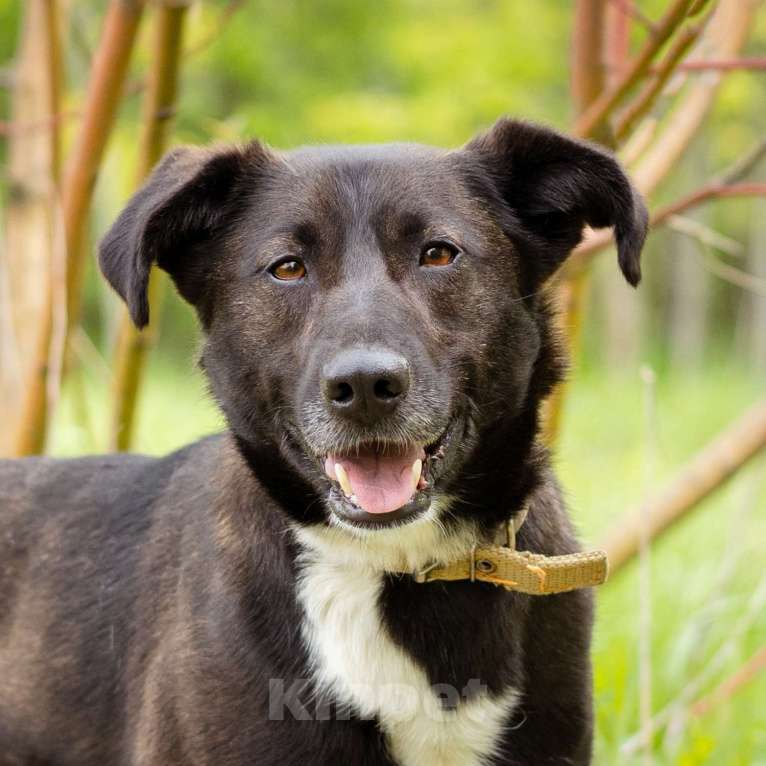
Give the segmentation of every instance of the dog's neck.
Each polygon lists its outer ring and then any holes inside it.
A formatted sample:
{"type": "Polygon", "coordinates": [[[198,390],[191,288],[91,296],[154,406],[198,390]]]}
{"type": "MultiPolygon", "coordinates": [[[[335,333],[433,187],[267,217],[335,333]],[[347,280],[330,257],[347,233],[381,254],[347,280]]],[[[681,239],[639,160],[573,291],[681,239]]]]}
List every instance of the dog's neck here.
{"type": "Polygon", "coordinates": [[[507,539],[508,521],[514,518],[519,522],[525,518],[527,511],[526,507],[516,511],[509,510],[507,518],[499,524],[485,527],[470,519],[450,517],[449,497],[433,501],[431,508],[418,519],[400,526],[379,530],[371,530],[348,528],[340,523],[319,524],[308,526],[291,523],[292,531],[302,550],[302,557],[325,559],[328,563],[351,569],[364,569],[390,573],[418,572],[434,564],[446,564],[467,557],[478,546],[505,543],[507,539]]]}

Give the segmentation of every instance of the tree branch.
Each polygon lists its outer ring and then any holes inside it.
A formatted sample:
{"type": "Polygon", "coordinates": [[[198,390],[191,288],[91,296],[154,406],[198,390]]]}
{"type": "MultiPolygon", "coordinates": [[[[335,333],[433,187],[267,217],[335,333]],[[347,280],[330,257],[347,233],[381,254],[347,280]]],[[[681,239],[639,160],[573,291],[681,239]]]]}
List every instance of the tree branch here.
{"type": "Polygon", "coordinates": [[[726,236],[697,220],[683,216],[675,215],[668,219],[665,224],[669,228],[695,240],[707,247],[713,248],[734,257],[740,257],[744,251],[744,246],[738,241],[726,236]]]}
{"type": "MultiPolygon", "coordinates": [[[[711,183],[685,196],[674,202],[659,208],[650,214],[650,229],[659,228],[674,216],[679,215],[714,199],[741,197],[766,197],[766,183],[748,182],[744,183],[730,184],[711,183]]],[[[613,235],[611,231],[592,232],[575,251],[561,269],[557,278],[566,280],[586,269],[593,258],[613,243],[613,235]]]]}
{"type": "Polygon", "coordinates": [[[24,7],[12,107],[14,123],[40,122],[46,130],[36,132],[12,131],[8,145],[8,179],[10,192],[6,220],[6,246],[0,254],[0,275],[4,294],[0,314],[0,395],[7,413],[0,434],[0,453],[16,456],[40,453],[44,447],[49,418],[58,389],[58,372],[51,367],[58,362],[52,354],[59,315],[56,286],[61,265],[58,194],[61,147],[59,126],[52,118],[60,109],[62,67],[60,57],[59,7],[56,0],[29,0],[24,7]]]}
{"type": "MultiPolygon", "coordinates": [[[[572,75],[570,88],[573,104],[577,114],[582,114],[599,95],[605,87],[606,6],[606,0],[577,0],[572,37],[572,75]]],[[[580,333],[581,317],[581,305],[587,289],[586,275],[583,271],[574,279],[559,286],[559,306],[558,319],[561,324],[560,329],[569,349],[577,344],[580,333]]],[[[559,432],[567,384],[560,383],[545,403],[542,416],[544,442],[549,445],[554,442],[559,432]]],[[[609,130],[599,131],[598,138],[603,141],[610,141],[609,130]]]]}
{"type": "Polygon", "coordinates": [[[748,182],[729,185],[714,183],[705,186],[677,200],[654,211],[651,216],[650,225],[655,228],[661,226],[672,216],[680,214],[700,205],[712,199],[735,197],[755,197],[766,196],[766,183],[748,182]]]}
{"type": "Polygon", "coordinates": [[[653,540],[678,521],[701,501],[723,485],[726,480],[766,447],[766,400],[762,400],[718,436],[688,462],[686,466],[641,508],[629,513],[607,533],[602,545],[609,557],[612,576],[619,571],[637,554],[642,528],[653,540]]]}
{"type": "Polygon", "coordinates": [[[682,30],[673,41],[665,57],[658,67],[656,74],[647,84],[620,116],[615,127],[615,135],[618,141],[622,141],[633,129],[638,122],[653,106],[666,84],[677,68],[681,60],[686,54],[697,39],[703,26],[698,24],[682,30]]]}
{"type": "Polygon", "coordinates": [[[715,276],[729,283],[755,294],[766,298],[766,279],[762,279],[754,275],[725,262],[716,257],[711,252],[703,255],[703,262],[706,269],[715,276]]]}
{"type": "Polygon", "coordinates": [[[625,15],[630,17],[649,30],[654,30],[655,26],[654,22],[636,6],[635,2],[631,0],[608,0],[610,4],[621,11],[625,15]]]}
{"type": "Polygon", "coordinates": [[[86,98],[83,120],[64,175],[62,189],[67,258],[67,319],[68,333],[79,318],[81,302],[81,287],[85,258],[85,235],[93,190],[108,138],[116,117],[130,57],[146,0],[112,0],[108,8],[103,30],[93,63],[86,98]]]}
{"type": "MultiPolygon", "coordinates": [[[[766,70],[766,57],[755,57],[751,58],[745,58],[725,60],[694,60],[683,62],[678,66],[678,71],[692,72],[715,71],[723,72],[732,71],[762,71],[766,70]]],[[[654,72],[658,71],[659,67],[653,67],[649,70],[654,72]]]]}
{"type": "MultiPolygon", "coordinates": [[[[137,186],[142,182],[162,155],[166,147],[177,97],[183,33],[188,3],[176,3],[159,5],[156,11],[156,23],[154,41],[154,54],[144,102],[144,117],[138,153],[137,186]]],[[[158,271],[153,268],[149,282],[150,326],[139,332],[133,325],[127,310],[120,310],[120,322],[114,364],[112,446],[120,450],[129,449],[133,439],[137,401],[148,353],[156,341],[160,316],[159,305],[164,283],[158,271]]]]}
{"type": "MultiPolygon", "coordinates": [[[[645,195],[651,195],[664,178],[673,170],[699,130],[711,108],[723,79],[722,73],[713,73],[708,77],[700,78],[693,82],[665,124],[663,131],[632,171],[633,180],[639,190],[645,195]]],[[[712,59],[737,55],[746,42],[751,31],[760,0],[722,0],[716,7],[698,47],[712,59]]]]}
{"type": "Polygon", "coordinates": [[[685,19],[694,4],[694,0],[674,0],[670,7],[652,30],[644,44],[619,80],[603,92],[599,98],[595,100],[576,122],[573,131],[577,136],[590,137],[604,126],[610,116],[636,84],[646,75],[653,60],[659,51],[685,19]]]}
{"type": "Polygon", "coordinates": [[[766,155],[766,138],[763,138],[757,142],[739,159],[720,173],[714,178],[713,182],[719,184],[733,184],[741,180],[751,172],[760,162],[766,155]]]}
{"type": "Polygon", "coordinates": [[[690,713],[694,716],[700,717],[706,715],[717,705],[732,698],[741,688],[754,680],[757,675],[766,670],[766,646],[763,646],[752,656],[733,674],[725,680],[710,694],[700,699],[691,706],[690,713]]]}

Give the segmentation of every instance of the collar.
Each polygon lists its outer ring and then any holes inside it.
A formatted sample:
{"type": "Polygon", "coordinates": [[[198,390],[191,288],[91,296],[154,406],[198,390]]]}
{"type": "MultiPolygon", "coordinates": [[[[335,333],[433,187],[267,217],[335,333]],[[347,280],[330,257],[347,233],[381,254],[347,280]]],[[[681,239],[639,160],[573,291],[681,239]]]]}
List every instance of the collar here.
{"type": "Polygon", "coordinates": [[[600,550],[552,556],[516,550],[516,535],[528,516],[528,505],[503,524],[494,545],[474,546],[469,556],[442,566],[437,562],[411,574],[418,583],[465,580],[485,582],[501,586],[508,590],[521,592],[533,595],[545,595],[565,592],[577,589],[597,586],[605,582],[608,572],[607,554],[600,550]]]}

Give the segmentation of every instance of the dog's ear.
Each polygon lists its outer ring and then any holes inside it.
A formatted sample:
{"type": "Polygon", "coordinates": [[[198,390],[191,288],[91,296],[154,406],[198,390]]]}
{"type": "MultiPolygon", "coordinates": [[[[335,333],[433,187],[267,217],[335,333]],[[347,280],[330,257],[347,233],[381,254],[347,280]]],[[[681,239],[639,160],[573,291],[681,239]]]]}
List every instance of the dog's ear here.
{"type": "Polygon", "coordinates": [[[487,132],[474,138],[464,149],[468,152],[477,155],[503,201],[534,246],[530,265],[533,286],[538,285],[552,274],[581,240],[585,224],[597,228],[614,226],[620,268],[629,283],[635,287],[641,279],[640,256],[647,231],[648,218],[645,206],[618,163],[610,154],[588,143],[571,139],[544,127],[508,119],[501,119],[487,132]]]}
{"type": "Polygon", "coordinates": [[[161,161],[140,190],[133,196],[99,245],[99,266],[111,285],[127,304],[132,319],[139,329],[149,322],[149,309],[147,293],[150,270],[154,262],[170,274],[182,296],[192,304],[196,304],[204,284],[203,277],[208,265],[199,256],[199,248],[231,219],[235,204],[242,204],[248,192],[254,188],[256,178],[273,156],[257,141],[241,147],[208,150],[188,147],[173,150],[161,161]]]}

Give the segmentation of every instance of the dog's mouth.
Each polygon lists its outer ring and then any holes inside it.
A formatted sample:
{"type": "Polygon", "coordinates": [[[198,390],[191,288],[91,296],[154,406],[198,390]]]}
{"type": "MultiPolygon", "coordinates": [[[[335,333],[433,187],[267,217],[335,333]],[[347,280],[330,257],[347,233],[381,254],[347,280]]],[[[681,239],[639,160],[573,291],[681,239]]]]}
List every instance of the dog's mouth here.
{"type": "Polygon", "coordinates": [[[385,446],[361,445],[352,452],[329,452],[323,460],[324,472],[330,483],[330,508],[340,519],[360,526],[373,527],[411,519],[426,511],[430,505],[436,483],[442,472],[446,453],[454,428],[448,427],[438,439],[428,444],[402,444],[385,446]]]}

